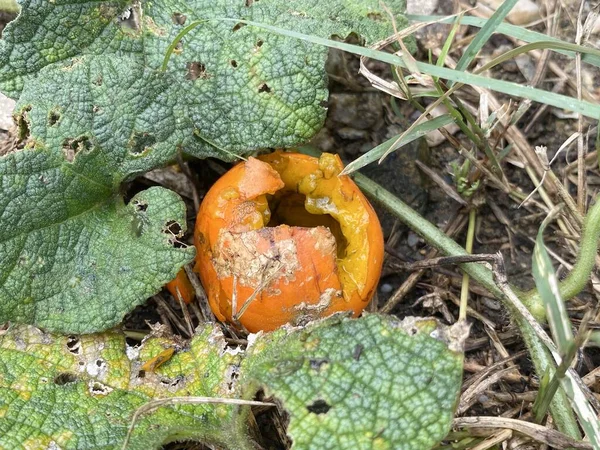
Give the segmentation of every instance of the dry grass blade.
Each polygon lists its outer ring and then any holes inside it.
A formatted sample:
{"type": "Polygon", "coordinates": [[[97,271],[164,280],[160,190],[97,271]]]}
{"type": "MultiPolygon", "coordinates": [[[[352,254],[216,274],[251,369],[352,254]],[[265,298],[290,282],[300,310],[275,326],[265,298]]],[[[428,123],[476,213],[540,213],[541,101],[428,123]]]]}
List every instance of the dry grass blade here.
{"type": "Polygon", "coordinates": [[[496,417],[463,417],[453,419],[453,426],[456,428],[472,428],[495,429],[506,429],[518,432],[528,436],[536,441],[550,446],[556,449],[567,449],[572,448],[586,450],[593,450],[593,447],[588,443],[575,440],[555,430],[539,425],[515,419],[496,417]]]}
{"type": "Polygon", "coordinates": [[[277,406],[273,403],[229,398],[207,397],[172,397],[168,398],[153,400],[146,403],[137,409],[133,416],[126,436],[122,446],[122,450],[126,450],[132,433],[141,415],[151,412],[161,407],[180,404],[182,405],[215,404],[237,405],[246,406],[277,406]]]}

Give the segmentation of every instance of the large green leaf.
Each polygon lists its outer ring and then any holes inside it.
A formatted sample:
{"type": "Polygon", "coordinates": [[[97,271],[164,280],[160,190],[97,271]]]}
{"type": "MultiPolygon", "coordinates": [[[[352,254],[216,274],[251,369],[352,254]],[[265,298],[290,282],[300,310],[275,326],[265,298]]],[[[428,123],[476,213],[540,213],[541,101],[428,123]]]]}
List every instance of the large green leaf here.
{"type": "Polygon", "coordinates": [[[333,318],[292,333],[283,330],[261,337],[252,348],[253,352],[242,367],[242,378],[264,386],[266,393],[280,400],[290,415],[289,434],[296,450],[305,449],[358,450],[362,449],[427,450],[440,442],[448,433],[460,389],[462,374],[462,345],[469,328],[463,323],[450,327],[439,326],[435,320],[408,318],[401,322],[386,316],[369,315],[358,320],[333,318]]]}
{"type": "Polygon", "coordinates": [[[33,323],[48,329],[81,333],[107,328],[118,323],[125,314],[175,276],[180,266],[193,257],[195,248],[174,248],[172,244],[185,225],[185,207],[180,198],[173,192],[160,188],[153,188],[139,194],[126,206],[120,197],[111,195],[111,183],[94,173],[102,174],[103,154],[98,152],[82,153],[70,164],[60,155],[45,149],[30,149],[8,155],[1,160],[0,183],[2,190],[0,194],[0,322],[10,320],[22,323],[33,323]]]}
{"type": "MultiPolygon", "coordinates": [[[[179,145],[186,152],[201,156],[231,157],[208,143],[237,155],[262,147],[288,146],[307,141],[322,125],[326,111],[323,103],[327,100],[326,77],[323,68],[328,49],[223,19],[246,19],[327,37],[336,35],[344,37],[354,32],[372,42],[391,33],[390,23],[378,0],[209,0],[194,0],[187,2],[168,0],[129,2],[123,0],[82,2],[71,0],[48,2],[23,0],[21,16],[6,28],[1,52],[0,87],[9,95],[19,99],[17,110],[30,109],[31,132],[35,138],[60,146],[68,138],[90,133],[103,149],[119,152],[125,173],[172,157],[179,145]],[[195,20],[207,20],[186,35],[170,59],[166,71],[160,70],[168,47],[183,28],[195,20]],[[160,156],[132,159],[128,152],[141,153],[144,149],[160,156]]],[[[405,0],[392,0],[385,3],[396,15],[404,11],[405,0]]],[[[399,27],[407,22],[398,16],[399,27]]]]}
{"type": "Polygon", "coordinates": [[[408,319],[402,322],[383,316],[372,315],[356,320],[337,317],[314,323],[306,328],[286,329],[258,337],[247,352],[227,348],[222,333],[211,326],[202,327],[189,343],[165,336],[158,330],[139,347],[129,347],[121,333],[115,331],[85,336],[59,336],[43,332],[31,326],[13,326],[0,334],[0,448],[49,449],[119,449],[128,440],[127,448],[149,450],[176,439],[198,441],[237,450],[253,449],[247,434],[248,407],[228,404],[166,404],[154,409],[146,408],[151,400],[186,396],[226,399],[251,399],[260,388],[275,396],[290,415],[289,433],[296,449],[404,449],[427,450],[444,438],[449,428],[460,387],[462,368],[462,346],[466,331],[462,323],[451,327],[439,326],[434,320],[408,319]],[[164,357],[161,366],[155,362],[168,349],[174,349],[174,354],[164,357]]]}
{"type": "MultiPolygon", "coordinates": [[[[13,326],[0,339],[0,449],[119,449],[124,444],[134,413],[151,399],[180,396],[233,397],[239,395],[235,379],[241,356],[225,350],[225,342],[221,335],[210,327],[205,328],[187,347],[167,338],[155,336],[145,341],[141,348],[128,347],[122,334],[115,332],[82,336],[59,336],[45,333],[33,327],[13,326]],[[154,371],[141,371],[142,365],[169,348],[176,348],[173,357],[154,371]]],[[[170,405],[140,415],[126,448],[144,450],[159,448],[161,443],[184,437],[242,450],[250,448],[245,434],[244,415],[238,405],[170,405]]]]}
{"type": "MultiPolygon", "coordinates": [[[[0,157],[0,322],[11,320],[66,332],[95,332],[118,323],[124,314],[161,288],[193,254],[193,249],[174,249],[165,230],[171,223],[185,224],[183,205],[171,194],[160,189],[143,194],[144,206],[124,205],[119,192],[122,181],[173,160],[179,151],[202,157],[213,156],[229,159],[260,147],[288,146],[308,139],[321,127],[326,111],[325,48],[273,34],[221,18],[243,18],[325,36],[358,33],[372,43],[391,31],[390,23],[378,0],[259,0],[127,1],[23,0],[20,16],[5,28],[0,46],[0,89],[18,101],[15,114],[22,135],[30,138],[26,150],[0,157]],[[199,18],[207,21],[186,34],[163,72],[161,68],[168,47],[186,25],[199,18]]],[[[395,14],[404,10],[404,0],[385,2],[395,14]]]]}

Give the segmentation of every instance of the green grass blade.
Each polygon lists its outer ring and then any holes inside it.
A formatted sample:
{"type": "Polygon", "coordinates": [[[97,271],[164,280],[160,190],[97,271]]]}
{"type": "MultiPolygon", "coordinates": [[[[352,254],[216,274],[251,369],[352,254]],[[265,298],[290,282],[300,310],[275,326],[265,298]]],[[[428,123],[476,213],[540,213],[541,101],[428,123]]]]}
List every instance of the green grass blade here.
{"type": "MultiPolygon", "coordinates": [[[[557,38],[541,33],[529,30],[525,28],[505,23],[501,23],[496,30],[497,33],[501,33],[529,43],[548,41],[565,44],[565,42],[557,38]]],[[[421,15],[407,15],[407,19],[418,22],[424,22],[439,21],[443,23],[453,24],[457,18],[453,17],[444,18],[443,16],[421,15]]],[[[600,68],[600,57],[594,53],[583,53],[589,47],[575,46],[579,49],[574,51],[582,52],[582,60],[587,63],[600,68]]],[[[467,25],[481,27],[487,23],[488,19],[478,18],[476,17],[466,16],[461,18],[461,25],[467,25]]],[[[557,52],[571,57],[575,56],[574,52],[569,49],[556,49],[557,52]]]]}
{"type": "Polygon", "coordinates": [[[544,244],[543,234],[546,227],[556,214],[551,213],[543,222],[539,229],[536,239],[536,243],[533,251],[532,270],[537,289],[540,294],[546,309],[548,321],[552,334],[554,340],[562,356],[566,355],[573,342],[572,326],[563,300],[560,293],[558,281],[550,258],[544,244]]]}
{"type": "Polygon", "coordinates": [[[394,151],[434,130],[438,129],[453,122],[453,118],[449,115],[445,114],[423,123],[415,127],[414,129],[401,139],[397,139],[401,136],[396,136],[380,144],[346,166],[341,174],[347,175],[358,170],[382,157],[387,152],[394,151]]]}
{"type": "Polygon", "coordinates": [[[437,66],[443,67],[445,64],[445,59],[450,50],[450,48],[453,42],[457,31],[458,31],[461,21],[462,15],[459,15],[453,25],[444,43],[444,45],[436,63],[437,66]]]}
{"type": "MultiPolygon", "coordinates": [[[[597,120],[600,116],[600,106],[589,102],[511,82],[495,79],[420,62],[416,62],[417,66],[421,73],[425,73],[436,77],[483,88],[527,99],[572,111],[597,120]]],[[[404,61],[398,56],[384,52],[319,37],[296,32],[269,25],[243,20],[234,20],[279,34],[295,38],[316,44],[338,49],[398,66],[406,68],[404,61]]],[[[235,21],[232,19],[218,19],[225,21],[235,21]]]]}
{"type": "Polygon", "coordinates": [[[514,6],[518,0],[505,0],[500,6],[486,22],[469,45],[457,63],[456,70],[463,71],[468,67],[484,45],[488,42],[491,35],[495,32],[506,16],[514,6]]]}
{"type": "MultiPolygon", "coordinates": [[[[594,411],[577,382],[571,373],[566,371],[577,350],[571,327],[572,325],[560,294],[558,282],[549,256],[545,248],[543,237],[544,230],[548,224],[558,212],[555,208],[543,222],[539,229],[534,250],[532,270],[537,288],[546,307],[548,322],[562,361],[545,393],[539,395],[553,396],[560,383],[570,400],[582,427],[594,450],[600,450],[600,424],[594,411]]],[[[539,420],[545,411],[539,409],[547,407],[550,403],[549,398],[538,403],[536,415],[539,420]]]]}

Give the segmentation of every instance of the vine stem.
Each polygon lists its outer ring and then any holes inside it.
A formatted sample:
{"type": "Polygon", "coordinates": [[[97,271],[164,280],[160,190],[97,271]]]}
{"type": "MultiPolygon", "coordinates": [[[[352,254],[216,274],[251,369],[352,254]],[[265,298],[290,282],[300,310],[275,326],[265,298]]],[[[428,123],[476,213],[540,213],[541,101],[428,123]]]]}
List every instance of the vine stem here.
{"type": "MultiPolygon", "coordinates": [[[[590,275],[594,267],[600,239],[600,201],[596,201],[589,209],[584,221],[577,261],[568,275],[559,285],[560,293],[564,300],[570,300],[581,292],[589,281],[590,275]]],[[[522,301],[526,304],[537,304],[542,302],[540,295],[537,289],[533,289],[521,295],[522,301]]]]}
{"type": "MultiPolygon", "coordinates": [[[[354,173],[353,178],[356,183],[365,193],[388,209],[429,244],[447,256],[467,256],[465,249],[447,236],[435,226],[394,195],[368,178],[358,173],[354,173]]],[[[496,284],[491,270],[481,264],[473,263],[461,264],[461,268],[497,298],[501,300],[509,310],[524,339],[538,374],[541,375],[545,373],[553,374],[555,370],[555,363],[549,351],[528,322],[515,308],[496,284]]],[[[600,231],[600,201],[591,210],[587,220],[581,247],[583,252],[585,244],[592,249],[586,249],[586,256],[580,256],[576,265],[571,274],[575,273],[575,279],[569,282],[566,292],[576,296],[576,287],[584,287],[593,266],[596,249],[596,242],[590,242],[594,237],[598,238],[600,231]],[[589,273],[585,274],[585,267],[589,267],[589,273]],[[592,253],[590,266],[589,253],[592,253]],[[581,277],[586,278],[581,284],[581,277]]],[[[556,393],[551,403],[550,410],[557,426],[560,431],[576,439],[581,439],[576,418],[564,390],[560,389],[556,393]]],[[[536,319],[545,318],[544,306],[539,295],[517,293],[519,298],[536,319]]],[[[561,285],[561,294],[566,288],[561,285]]]]}

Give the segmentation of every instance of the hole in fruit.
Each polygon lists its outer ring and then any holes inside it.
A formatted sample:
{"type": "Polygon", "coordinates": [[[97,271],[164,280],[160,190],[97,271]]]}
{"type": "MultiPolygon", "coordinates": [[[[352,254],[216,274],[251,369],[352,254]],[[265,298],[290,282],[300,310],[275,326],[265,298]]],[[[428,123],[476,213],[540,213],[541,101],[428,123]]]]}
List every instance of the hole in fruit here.
{"type": "Polygon", "coordinates": [[[312,403],[312,404],[307,406],[307,410],[312,413],[319,415],[322,414],[326,414],[331,408],[331,406],[325,401],[321,399],[319,399],[312,403]]]}
{"type": "Polygon", "coordinates": [[[246,24],[239,22],[241,23],[237,23],[232,29],[233,32],[235,32],[239,30],[243,27],[247,25],[246,24]]]}
{"type": "Polygon", "coordinates": [[[268,199],[268,203],[271,214],[267,227],[273,227],[284,224],[292,226],[311,228],[322,226],[328,228],[334,237],[336,242],[338,258],[342,258],[346,255],[347,242],[340,225],[338,221],[328,214],[312,214],[306,210],[306,196],[295,192],[284,191],[280,191],[268,199]]]}
{"type": "Polygon", "coordinates": [[[136,131],[133,135],[129,142],[130,152],[133,155],[138,156],[148,152],[152,145],[156,144],[156,139],[153,134],[145,132],[140,132],[136,131]]]}
{"type": "Polygon", "coordinates": [[[187,73],[185,78],[189,80],[194,81],[199,78],[206,79],[210,76],[206,70],[206,66],[199,62],[196,61],[192,62],[188,62],[186,66],[187,68],[187,73]]]}
{"type": "Polygon", "coordinates": [[[57,124],[59,121],[61,117],[60,113],[57,111],[51,111],[49,114],[48,118],[48,122],[49,126],[53,126],[57,124]]]}
{"type": "Polygon", "coordinates": [[[233,68],[237,68],[238,66],[238,64],[236,60],[231,60],[230,63],[233,68]]]}
{"type": "Polygon", "coordinates": [[[181,13],[177,12],[175,12],[171,17],[172,20],[174,24],[179,25],[184,25],[187,19],[187,16],[181,13]]]}
{"type": "Polygon", "coordinates": [[[66,139],[63,143],[62,150],[66,160],[70,163],[72,163],[77,155],[82,151],[91,149],[91,144],[90,139],[86,136],[82,136],[70,139],[66,139]]]}
{"type": "Polygon", "coordinates": [[[77,382],[78,380],[78,376],[72,373],[64,372],[66,373],[61,373],[55,377],[54,382],[57,385],[65,385],[71,383],[77,382]]]}
{"type": "Polygon", "coordinates": [[[260,93],[269,93],[271,92],[271,88],[265,83],[263,83],[259,86],[258,91],[260,93]]]}

